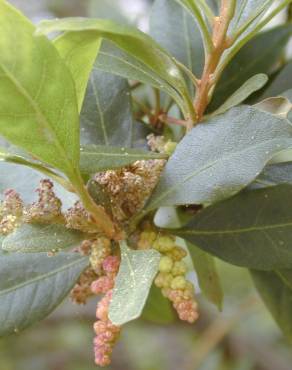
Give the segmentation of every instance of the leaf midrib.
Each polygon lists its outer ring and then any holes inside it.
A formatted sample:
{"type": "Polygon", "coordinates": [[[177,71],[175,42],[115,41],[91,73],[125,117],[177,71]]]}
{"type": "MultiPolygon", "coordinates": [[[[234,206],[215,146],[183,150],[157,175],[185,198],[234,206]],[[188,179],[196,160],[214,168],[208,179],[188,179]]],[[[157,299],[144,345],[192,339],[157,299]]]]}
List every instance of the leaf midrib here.
{"type": "Polygon", "coordinates": [[[254,226],[246,228],[233,229],[227,230],[199,230],[201,229],[193,230],[187,230],[177,231],[177,234],[186,235],[222,235],[237,234],[253,232],[259,232],[267,230],[272,230],[280,228],[292,227],[292,220],[291,222],[280,224],[263,225],[259,226],[254,226]]]}
{"type": "Polygon", "coordinates": [[[58,274],[65,270],[69,269],[75,265],[79,264],[84,261],[83,260],[83,259],[75,261],[74,261],[62,267],[42,275],[35,278],[30,279],[22,283],[16,285],[10,288],[0,291],[0,296],[11,293],[12,292],[16,290],[24,287],[31,284],[35,283],[39,281],[44,280],[50,277],[58,274]]]}

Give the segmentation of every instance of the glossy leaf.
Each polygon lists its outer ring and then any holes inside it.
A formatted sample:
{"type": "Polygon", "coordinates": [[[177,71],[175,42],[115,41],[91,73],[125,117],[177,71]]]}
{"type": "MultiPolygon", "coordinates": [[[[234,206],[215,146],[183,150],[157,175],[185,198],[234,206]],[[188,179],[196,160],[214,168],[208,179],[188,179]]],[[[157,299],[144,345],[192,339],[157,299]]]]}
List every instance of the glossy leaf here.
{"type": "Polygon", "coordinates": [[[258,292],[286,337],[292,343],[292,318],[291,314],[292,310],[292,270],[280,270],[267,272],[251,270],[252,277],[258,292]]]}
{"type": "Polygon", "coordinates": [[[54,40],[54,45],[70,70],[74,80],[76,89],[78,104],[78,109],[80,113],[89,77],[91,70],[101,44],[101,40],[94,35],[90,34],[82,34],[73,32],[69,32],[62,35],[54,40]]]}
{"type": "Polygon", "coordinates": [[[81,256],[76,253],[61,253],[54,257],[48,257],[46,253],[27,254],[17,253],[2,253],[0,256],[0,298],[1,302],[0,309],[1,324],[0,331],[0,336],[16,333],[49,315],[62,301],[68,294],[74,285],[79,276],[88,264],[88,258],[81,256]]]}
{"type": "Polygon", "coordinates": [[[152,37],[175,57],[178,61],[182,63],[197,76],[201,75],[204,63],[204,51],[200,32],[193,17],[180,5],[174,0],[156,0],[153,5],[150,20],[150,33],[152,37]]]}
{"type": "Polygon", "coordinates": [[[160,254],[154,250],[144,250],[138,251],[129,249],[126,244],[121,244],[121,263],[119,271],[115,281],[115,285],[109,311],[109,318],[114,325],[121,325],[127,322],[138,318],[141,314],[146,301],[154,278],[158,271],[158,267],[160,259],[160,254]]]}
{"type": "Polygon", "coordinates": [[[149,201],[146,211],[160,207],[185,204],[211,204],[235,194],[256,178],[270,159],[277,153],[284,149],[291,148],[292,142],[292,127],[288,121],[258,110],[252,107],[242,106],[230,110],[225,114],[214,117],[209,121],[194,128],[177,146],[176,150],[167,163],[157,187],[149,201]]]}
{"type": "Polygon", "coordinates": [[[292,33],[292,25],[283,25],[261,33],[246,44],[237,54],[226,68],[222,75],[222,76],[214,91],[214,96],[208,109],[212,111],[216,109],[226,101],[226,99],[244,84],[248,79],[257,74],[262,73],[269,74],[277,61],[281,58],[282,53],[290,38],[292,33]]]}
{"type": "Polygon", "coordinates": [[[94,174],[94,173],[110,169],[114,169],[126,166],[138,160],[162,159],[166,159],[168,157],[164,154],[161,154],[143,150],[140,149],[120,148],[105,146],[92,146],[85,146],[81,148],[81,160],[80,164],[81,172],[85,174],[94,174]]]}
{"type": "Polygon", "coordinates": [[[86,144],[115,145],[123,147],[131,147],[133,139],[133,122],[131,102],[130,91],[129,86],[126,80],[117,76],[98,70],[95,66],[90,76],[84,103],[81,114],[81,143],[86,144]]]}
{"type": "Polygon", "coordinates": [[[219,275],[216,267],[215,260],[212,256],[206,253],[194,245],[188,243],[188,249],[192,259],[198,278],[200,287],[204,295],[209,301],[217,306],[219,310],[222,310],[223,300],[223,292],[219,275]]]}
{"type": "Polygon", "coordinates": [[[292,185],[280,185],[275,187],[244,192],[232,198],[199,212],[188,225],[180,230],[173,230],[172,232],[212,254],[232,264],[262,270],[284,269],[292,267],[292,252],[291,248],[292,226],[292,212],[289,206],[292,193],[292,185]]]}
{"type": "Polygon", "coordinates": [[[41,160],[66,173],[69,177],[74,178],[79,159],[79,138],[78,115],[75,87],[70,73],[53,45],[44,36],[34,37],[35,28],[28,20],[6,2],[0,1],[0,8],[0,105],[0,133],[9,141],[27,151],[41,160]]]}
{"type": "Polygon", "coordinates": [[[258,90],[259,90],[267,83],[268,79],[267,75],[263,74],[257,74],[249,79],[234,93],[211,115],[215,115],[222,114],[224,113],[233,107],[239,105],[239,104],[244,102],[251,94],[258,90]]]}
{"type": "Polygon", "coordinates": [[[2,249],[8,252],[23,252],[27,253],[44,252],[58,252],[63,249],[77,247],[86,237],[86,235],[75,230],[68,229],[62,225],[52,224],[48,225],[28,224],[24,224],[11,233],[5,238],[2,244],[2,249]]]}
{"type": "Polygon", "coordinates": [[[192,103],[188,93],[185,81],[178,67],[169,54],[155,42],[152,38],[140,31],[132,27],[117,24],[114,22],[107,20],[72,18],[58,20],[46,21],[41,22],[38,28],[38,33],[49,33],[55,31],[71,31],[93,33],[100,37],[110,40],[123,50],[136,58],[140,62],[153,71],[172,87],[173,91],[173,96],[186,115],[192,114],[193,110],[192,103]]]}

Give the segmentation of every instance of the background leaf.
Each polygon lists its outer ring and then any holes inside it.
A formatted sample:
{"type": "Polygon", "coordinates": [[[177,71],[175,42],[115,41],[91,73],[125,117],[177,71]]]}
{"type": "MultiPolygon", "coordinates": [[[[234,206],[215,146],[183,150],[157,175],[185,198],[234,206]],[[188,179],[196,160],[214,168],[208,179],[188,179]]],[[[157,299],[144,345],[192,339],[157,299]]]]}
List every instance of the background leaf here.
{"type": "Polygon", "coordinates": [[[197,76],[200,76],[202,72],[204,64],[204,50],[200,32],[193,17],[180,5],[174,0],[156,0],[153,5],[150,20],[150,33],[152,37],[175,57],[178,61],[182,63],[197,76]]]}
{"type": "Polygon", "coordinates": [[[168,157],[164,154],[161,154],[143,150],[139,149],[119,148],[104,146],[90,145],[92,146],[86,146],[81,148],[81,160],[80,164],[81,172],[85,174],[93,174],[101,171],[123,167],[128,165],[138,160],[162,159],[166,159],[168,157]]]}
{"type": "Polygon", "coordinates": [[[177,146],[176,150],[167,163],[157,186],[147,206],[146,212],[159,207],[186,204],[210,204],[229,197],[239,191],[257,177],[267,163],[276,153],[287,148],[291,148],[291,142],[292,128],[288,121],[258,110],[252,107],[243,106],[232,109],[223,115],[217,116],[208,121],[195,127],[177,146]]]}
{"type": "Polygon", "coordinates": [[[7,3],[0,1],[0,47],[1,51],[0,58],[0,134],[14,144],[26,150],[43,161],[61,170],[69,176],[74,178],[79,159],[79,138],[78,115],[75,88],[71,75],[55,48],[45,37],[34,37],[34,26],[24,17],[7,3]]]}
{"type": "Polygon", "coordinates": [[[267,98],[281,95],[283,92],[292,88],[292,62],[288,62],[290,63],[285,64],[282,68],[276,75],[273,79],[272,82],[265,91],[263,95],[262,94],[261,99],[265,99],[267,98]]]}
{"type": "Polygon", "coordinates": [[[23,224],[12,233],[6,236],[2,244],[2,249],[9,252],[27,252],[31,253],[38,252],[58,252],[63,249],[77,247],[86,237],[86,235],[75,230],[71,230],[62,225],[52,224],[48,225],[28,224],[23,224]]]}
{"type": "Polygon", "coordinates": [[[131,102],[130,91],[129,86],[126,80],[117,76],[99,70],[94,67],[91,73],[83,106],[81,113],[81,143],[86,144],[117,145],[131,148],[133,140],[133,122],[131,102]]]}
{"type": "Polygon", "coordinates": [[[283,269],[292,267],[292,250],[290,246],[292,234],[292,212],[289,206],[292,193],[292,186],[286,185],[280,185],[274,187],[245,192],[223,202],[199,212],[182,230],[171,230],[175,234],[183,238],[204,250],[232,264],[245,267],[261,270],[283,269]]]}
{"type": "Polygon", "coordinates": [[[200,287],[205,297],[212,303],[216,305],[219,310],[222,310],[223,300],[223,292],[221,284],[220,279],[216,266],[214,258],[197,247],[188,243],[188,249],[192,259],[198,278],[200,287]]]}
{"type": "Polygon", "coordinates": [[[267,272],[251,270],[251,272],[254,283],[260,295],[284,334],[291,343],[292,341],[292,318],[291,314],[292,308],[292,270],[280,270],[267,272]]]}
{"type": "Polygon", "coordinates": [[[79,276],[88,264],[88,258],[81,256],[76,253],[61,253],[54,257],[48,257],[47,254],[40,253],[34,254],[26,254],[16,253],[10,254],[2,253],[0,256],[0,298],[1,302],[0,309],[1,325],[0,332],[0,336],[16,333],[30,325],[42,319],[52,312],[68,294],[74,285],[79,276]]]}
{"type": "Polygon", "coordinates": [[[141,314],[146,301],[154,278],[158,271],[158,267],[160,259],[160,254],[154,250],[148,250],[138,251],[129,249],[125,244],[121,244],[121,263],[119,271],[115,281],[115,285],[109,311],[109,317],[114,325],[121,325],[127,322],[138,318],[141,314]]]}
{"type": "Polygon", "coordinates": [[[253,188],[266,187],[273,186],[281,184],[291,184],[292,186],[292,162],[288,162],[286,163],[281,163],[273,164],[266,166],[262,173],[256,179],[256,180],[249,186],[253,188]]]}

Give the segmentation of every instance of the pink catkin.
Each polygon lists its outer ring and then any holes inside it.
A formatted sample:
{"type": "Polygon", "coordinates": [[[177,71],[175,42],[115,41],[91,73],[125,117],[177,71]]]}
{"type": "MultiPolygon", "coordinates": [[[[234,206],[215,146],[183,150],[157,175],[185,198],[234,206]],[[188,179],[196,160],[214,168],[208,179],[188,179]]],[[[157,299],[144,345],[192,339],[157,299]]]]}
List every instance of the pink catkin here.
{"type": "Polygon", "coordinates": [[[108,256],[103,263],[103,269],[106,274],[92,283],[91,289],[94,294],[105,293],[104,297],[99,302],[97,306],[96,315],[98,320],[94,324],[94,330],[96,335],[93,341],[95,359],[95,363],[99,366],[107,366],[110,364],[113,347],[119,336],[120,332],[120,327],[112,324],[108,317],[109,306],[112,296],[112,291],[114,284],[114,279],[117,273],[119,266],[119,258],[115,256],[108,256]]]}

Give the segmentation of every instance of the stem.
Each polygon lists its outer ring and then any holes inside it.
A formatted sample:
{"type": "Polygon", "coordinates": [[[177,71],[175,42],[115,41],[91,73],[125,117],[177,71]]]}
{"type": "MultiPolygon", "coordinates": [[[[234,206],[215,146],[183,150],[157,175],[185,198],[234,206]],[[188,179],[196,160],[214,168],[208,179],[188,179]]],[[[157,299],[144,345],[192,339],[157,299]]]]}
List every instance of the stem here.
{"type": "Polygon", "coordinates": [[[194,104],[197,115],[197,123],[201,120],[209,102],[209,94],[214,84],[214,74],[217,68],[220,61],[221,57],[224,52],[229,46],[229,40],[227,36],[228,27],[234,15],[236,4],[236,0],[221,0],[221,8],[219,17],[216,17],[213,27],[213,38],[212,36],[213,47],[212,51],[207,55],[206,61],[203,73],[197,90],[194,104]]]}
{"type": "Polygon", "coordinates": [[[225,68],[242,47],[249,41],[272,19],[283,9],[290,3],[291,3],[291,0],[285,0],[280,4],[264,19],[260,22],[258,24],[253,31],[248,34],[247,36],[242,39],[232,48],[230,52],[224,60],[224,61],[220,66],[220,67],[216,73],[215,82],[217,82],[225,68]]]}
{"type": "Polygon", "coordinates": [[[215,16],[212,10],[208,5],[205,0],[198,0],[198,1],[206,16],[210,24],[212,24],[213,21],[215,16]]]}
{"type": "Polygon", "coordinates": [[[187,121],[174,118],[174,117],[167,116],[166,114],[161,114],[158,119],[164,123],[169,124],[175,124],[177,125],[186,127],[187,123],[187,121]]]}
{"type": "Polygon", "coordinates": [[[80,173],[76,171],[74,175],[70,179],[75,188],[78,195],[84,207],[90,214],[98,229],[104,233],[108,238],[112,239],[116,239],[119,235],[116,235],[116,230],[114,225],[110,217],[108,216],[103,207],[97,205],[92,199],[83,183],[80,173]]]}
{"type": "Polygon", "coordinates": [[[154,87],[155,103],[155,114],[156,118],[160,113],[161,109],[161,107],[160,93],[159,89],[155,88],[154,87]]]}

